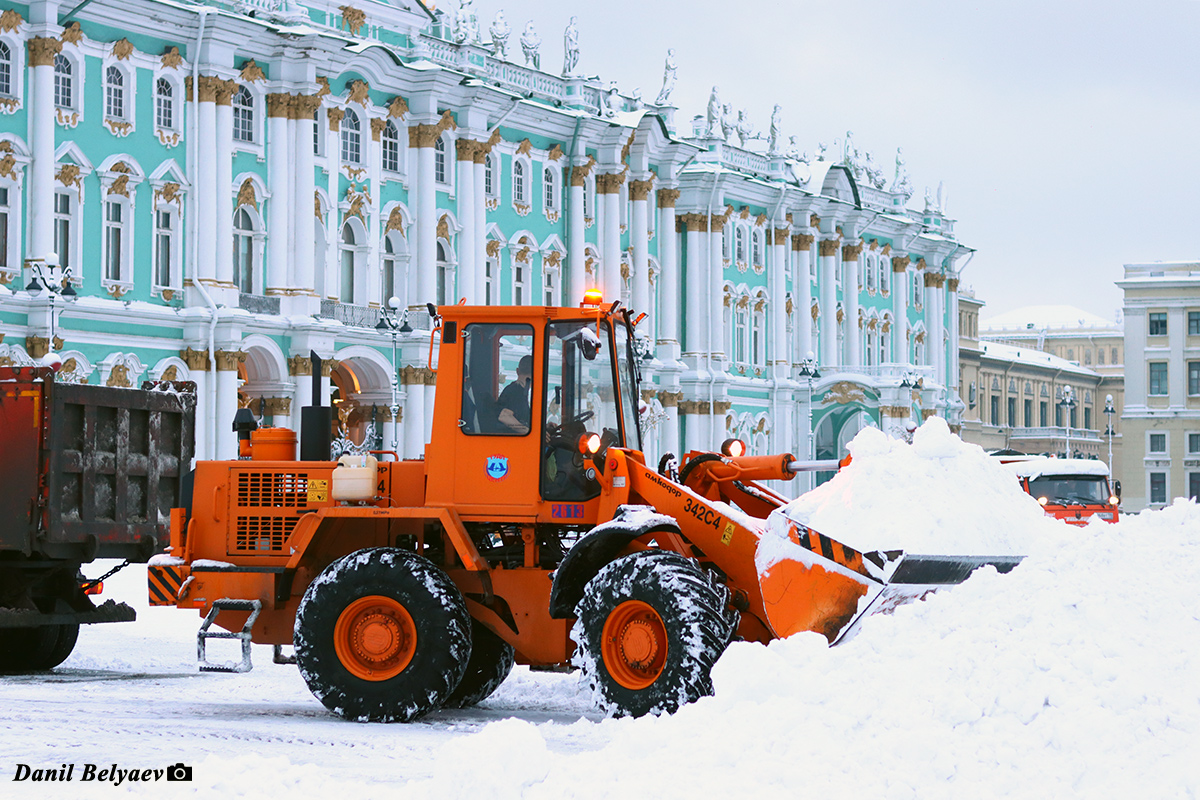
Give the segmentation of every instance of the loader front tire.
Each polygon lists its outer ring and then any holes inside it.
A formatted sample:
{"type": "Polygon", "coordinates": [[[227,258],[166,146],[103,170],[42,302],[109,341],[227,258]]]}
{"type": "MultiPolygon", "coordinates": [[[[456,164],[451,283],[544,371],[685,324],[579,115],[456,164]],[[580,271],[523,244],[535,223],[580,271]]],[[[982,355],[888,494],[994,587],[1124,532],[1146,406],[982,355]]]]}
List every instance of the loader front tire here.
{"type": "Polygon", "coordinates": [[[408,722],[442,706],[462,679],[471,654],[470,620],[462,595],[447,575],[425,558],[394,548],[372,548],[351,553],[327,567],[308,587],[298,607],[294,631],[296,662],[310,690],[327,708],[348,719],[366,722],[408,722]]]}
{"type": "Polygon", "coordinates": [[[513,647],[484,625],[472,618],[472,650],[464,676],[443,707],[450,708],[466,708],[474,706],[488,697],[501,685],[511,672],[515,662],[515,652],[513,647]]]}
{"type": "Polygon", "coordinates": [[[732,637],[732,616],[726,612],[727,590],[708,576],[691,560],[669,551],[649,550],[620,558],[605,566],[588,584],[576,609],[577,621],[571,635],[578,645],[577,659],[601,709],[613,716],[640,716],[650,713],[672,713],[682,706],[712,693],[710,670],[732,637]]]}

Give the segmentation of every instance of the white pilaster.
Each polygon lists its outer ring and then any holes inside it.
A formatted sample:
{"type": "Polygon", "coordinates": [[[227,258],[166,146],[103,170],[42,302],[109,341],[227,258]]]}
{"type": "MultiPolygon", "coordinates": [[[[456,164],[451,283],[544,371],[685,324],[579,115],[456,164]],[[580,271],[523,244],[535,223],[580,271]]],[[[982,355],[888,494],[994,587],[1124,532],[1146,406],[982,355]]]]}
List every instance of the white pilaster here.
{"type": "Polygon", "coordinates": [[[233,247],[233,229],[234,193],[232,167],[233,145],[233,122],[231,101],[233,81],[217,89],[216,116],[215,200],[217,281],[232,290],[234,280],[233,247]]]}
{"type": "Polygon", "coordinates": [[[299,313],[314,313],[319,311],[319,299],[315,291],[316,283],[315,269],[321,266],[315,263],[315,238],[316,232],[314,154],[313,150],[314,130],[313,113],[321,106],[319,97],[302,95],[293,99],[291,127],[294,145],[293,150],[296,171],[292,183],[292,193],[294,245],[293,275],[289,285],[298,292],[293,305],[299,313]]]}
{"type": "MultiPolygon", "coordinates": [[[[657,238],[660,267],[659,287],[660,307],[660,317],[658,327],[658,344],[665,349],[658,356],[666,361],[679,358],[679,310],[681,298],[680,293],[680,268],[678,254],[678,234],[676,230],[675,203],[679,195],[678,189],[663,189],[658,192],[659,221],[657,238]]],[[[678,454],[678,450],[664,445],[665,449],[678,454]]],[[[674,417],[677,411],[673,406],[669,412],[674,417]]],[[[677,445],[678,431],[675,427],[675,440],[677,445]]]]}
{"type": "Polygon", "coordinates": [[[582,300],[583,292],[587,287],[585,244],[584,193],[584,177],[575,174],[581,171],[581,167],[575,164],[572,168],[572,174],[569,191],[567,262],[566,296],[571,304],[576,304],[582,300]]]}
{"type": "Polygon", "coordinates": [[[794,332],[796,343],[793,361],[799,362],[808,357],[808,353],[816,353],[812,337],[812,321],[811,316],[812,296],[811,267],[813,236],[805,233],[792,235],[793,259],[793,294],[795,309],[794,332]]]}
{"type": "Polygon", "coordinates": [[[469,140],[459,140],[457,144],[457,181],[456,192],[458,221],[461,227],[458,237],[458,271],[457,275],[458,295],[466,298],[468,304],[473,305],[482,303],[482,298],[477,293],[476,271],[483,269],[476,261],[475,237],[477,232],[475,221],[476,201],[474,186],[474,148],[477,144],[469,140]]]}
{"type": "MultiPolygon", "coordinates": [[[[771,231],[772,241],[768,266],[768,291],[770,299],[769,310],[770,336],[767,343],[769,362],[773,367],[772,371],[776,377],[786,377],[791,370],[787,356],[786,311],[787,241],[790,232],[788,228],[776,228],[771,231]]],[[[776,420],[776,430],[780,420],[776,420]]]]}
{"type": "Polygon", "coordinates": [[[603,288],[604,300],[610,302],[621,298],[622,293],[620,231],[620,198],[619,187],[624,178],[622,173],[597,176],[598,203],[602,199],[604,207],[604,213],[602,221],[602,262],[600,283],[603,288]],[[604,187],[603,194],[600,187],[604,187]]]}
{"type": "Polygon", "coordinates": [[[269,95],[268,99],[267,146],[267,166],[271,198],[268,202],[267,248],[268,258],[265,294],[281,294],[289,285],[288,267],[291,244],[296,238],[290,224],[291,213],[289,186],[289,179],[292,174],[287,113],[291,99],[286,95],[269,95]]]}
{"type": "Polygon", "coordinates": [[[907,337],[908,298],[911,287],[907,270],[910,260],[907,255],[892,255],[891,261],[892,279],[891,283],[893,320],[892,335],[892,361],[899,363],[908,362],[907,337]]]}
{"type": "MultiPolygon", "coordinates": [[[[56,247],[53,240],[53,219],[55,144],[55,118],[53,57],[62,45],[57,39],[41,38],[28,40],[27,50],[30,67],[29,142],[32,158],[30,181],[26,194],[29,205],[31,222],[30,237],[25,254],[26,258],[43,259],[56,247]]],[[[81,265],[74,265],[73,274],[79,276],[81,265]]],[[[61,260],[66,254],[59,254],[61,260]]]]}
{"type": "Polygon", "coordinates": [[[840,256],[838,242],[835,238],[820,241],[819,270],[820,316],[819,322],[820,354],[819,360],[822,365],[835,365],[840,364],[837,341],[837,261],[840,256]]]}
{"type": "Polygon", "coordinates": [[[631,282],[631,301],[633,309],[639,313],[647,313],[657,324],[657,312],[650,305],[648,218],[648,197],[652,184],[650,180],[630,182],[630,234],[632,249],[631,282]]]}
{"type": "Polygon", "coordinates": [[[707,348],[706,318],[708,313],[707,307],[704,301],[707,270],[706,236],[701,229],[701,223],[705,217],[699,214],[687,214],[684,219],[687,228],[686,237],[686,259],[687,271],[685,289],[687,320],[684,349],[685,354],[698,358],[707,348]]]}
{"type": "Polygon", "coordinates": [[[861,342],[862,332],[859,326],[859,259],[862,248],[861,242],[843,246],[842,254],[843,262],[843,307],[845,311],[845,363],[851,366],[862,366],[861,342]]]}

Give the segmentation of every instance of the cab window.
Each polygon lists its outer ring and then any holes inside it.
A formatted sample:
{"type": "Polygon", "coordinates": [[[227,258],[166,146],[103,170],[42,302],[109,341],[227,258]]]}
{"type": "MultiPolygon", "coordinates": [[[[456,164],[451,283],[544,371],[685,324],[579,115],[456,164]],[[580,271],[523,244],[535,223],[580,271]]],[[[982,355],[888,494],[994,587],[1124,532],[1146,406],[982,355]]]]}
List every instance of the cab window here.
{"type": "Polygon", "coordinates": [[[463,393],[459,426],[463,433],[470,435],[509,436],[524,436],[530,433],[534,335],[532,325],[476,323],[465,326],[462,334],[464,351],[463,393]]]}

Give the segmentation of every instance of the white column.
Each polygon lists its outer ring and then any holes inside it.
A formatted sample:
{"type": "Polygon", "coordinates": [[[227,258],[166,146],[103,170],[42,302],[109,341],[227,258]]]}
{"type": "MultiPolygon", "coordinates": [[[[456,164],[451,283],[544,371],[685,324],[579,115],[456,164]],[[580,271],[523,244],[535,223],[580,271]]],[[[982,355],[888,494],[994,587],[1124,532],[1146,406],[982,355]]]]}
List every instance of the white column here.
{"type": "Polygon", "coordinates": [[[330,202],[330,209],[324,221],[324,235],[325,247],[323,253],[315,257],[315,269],[323,271],[324,299],[340,298],[340,255],[339,250],[341,215],[339,204],[341,157],[340,134],[340,125],[344,115],[343,108],[328,108],[323,123],[328,125],[328,133],[326,146],[326,164],[327,174],[326,194],[330,202]]]}
{"type": "Polygon", "coordinates": [[[958,277],[947,278],[949,311],[948,318],[949,326],[948,359],[949,371],[947,383],[951,393],[957,393],[960,381],[959,368],[959,332],[958,277]]]}
{"type": "Polygon", "coordinates": [[[293,365],[289,362],[289,371],[295,384],[292,407],[292,428],[298,435],[301,431],[301,422],[302,408],[311,405],[313,400],[312,393],[311,364],[308,353],[304,353],[301,360],[294,363],[300,369],[293,369],[293,365]]]}
{"type": "Polygon", "coordinates": [[[711,216],[706,237],[708,269],[708,349],[714,365],[719,369],[725,356],[724,339],[728,334],[723,325],[724,295],[724,269],[722,238],[722,230],[725,223],[724,214],[711,216]]]}
{"type": "Polygon", "coordinates": [[[233,81],[219,81],[216,91],[216,124],[215,195],[217,280],[232,289],[234,281],[233,248],[233,196],[234,192],[232,170],[233,142],[233,122],[231,100],[237,84],[233,81]]]}
{"type": "Polygon", "coordinates": [[[796,348],[794,352],[794,359],[797,363],[808,357],[809,352],[816,354],[812,338],[812,328],[811,309],[812,303],[811,260],[814,235],[802,233],[792,235],[793,263],[793,293],[795,308],[795,322],[796,348]]]}
{"type": "Polygon", "coordinates": [[[704,302],[707,270],[706,245],[706,235],[702,233],[705,217],[700,214],[687,214],[682,217],[686,227],[686,257],[687,271],[685,289],[687,320],[684,349],[685,354],[698,358],[707,348],[707,338],[705,321],[708,314],[707,304],[704,302]]]}
{"type": "Polygon", "coordinates": [[[636,180],[630,182],[629,189],[630,211],[630,236],[632,248],[631,283],[631,301],[633,309],[638,313],[646,313],[657,323],[656,312],[650,305],[648,218],[648,195],[652,188],[652,180],[636,180]]]}
{"type": "Polygon", "coordinates": [[[581,166],[573,164],[571,172],[568,217],[567,266],[566,295],[568,302],[573,305],[581,302],[584,291],[587,287],[585,240],[584,197],[586,174],[581,166]]]}
{"type": "Polygon", "coordinates": [[[265,294],[281,294],[289,285],[288,269],[290,244],[296,240],[290,228],[291,209],[288,189],[290,170],[288,115],[291,103],[290,94],[272,94],[267,96],[267,157],[268,179],[271,190],[271,197],[268,201],[267,247],[268,257],[265,294]]]}
{"type": "Polygon", "coordinates": [[[482,303],[482,298],[477,296],[476,270],[482,270],[482,263],[476,261],[476,248],[474,243],[477,230],[475,222],[476,199],[474,188],[474,150],[477,144],[471,140],[461,139],[456,142],[457,180],[456,192],[458,221],[461,227],[458,237],[457,256],[458,260],[457,273],[458,296],[465,297],[468,304],[474,305],[482,303]]]}
{"type": "Polygon", "coordinates": [[[622,280],[620,272],[621,258],[620,235],[620,198],[619,187],[624,179],[624,174],[597,175],[597,185],[598,203],[603,202],[604,210],[601,235],[602,249],[601,278],[599,282],[603,289],[604,300],[608,303],[621,298],[622,280]]]}
{"type": "Polygon", "coordinates": [[[474,152],[473,173],[473,187],[475,202],[475,211],[474,215],[475,231],[474,245],[475,251],[475,294],[477,303],[484,304],[486,297],[486,227],[487,223],[486,192],[486,157],[490,148],[483,142],[477,142],[474,152]]]}
{"type": "Polygon", "coordinates": [[[679,420],[677,400],[674,396],[664,403],[664,412],[667,418],[661,423],[662,431],[660,440],[661,446],[661,453],[671,453],[678,457],[682,455],[680,449],[679,420]]]}
{"type": "Polygon", "coordinates": [[[315,194],[314,155],[313,149],[314,131],[313,115],[320,106],[320,98],[313,95],[300,95],[294,98],[291,106],[294,159],[296,172],[292,183],[293,193],[294,269],[290,285],[294,288],[306,293],[309,298],[310,313],[319,310],[319,302],[315,290],[316,282],[314,248],[316,219],[314,202],[315,194]]]}
{"type": "MultiPolygon", "coordinates": [[[[659,224],[657,236],[660,267],[659,288],[659,305],[658,344],[667,346],[668,352],[663,354],[672,359],[679,356],[679,309],[681,300],[680,293],[680,268],[678,256],[678,234],[676,230],[675,204],[679,195],[679,189],[658,189],[659,224]]],[[[674,417],[678,411],[673,405],[669,412],[674,417]]],[[[664,448],[678,454],[678,450],[667,447],[664,441],[664,448]]],[[[675,427],[675,441],[678,442],[678,431],[675,427]]]]}
{"type": "Polygon", "coordinates": [[[938,383],[938,366],[940,345],[937,329],[937,275],[931,268],[924,273],[924,311],[926,334],[926,355],[929,364],[933,365],[933,381],[938,383]]]}
{"type": "MultiPolygon", "coordinates": [[[[427,302],[436,302],[436,226],[435,143],[440,132],[436,125],[418,125],[416,131],[415,141],[409,142],[416,145],[417,172],[416,179],[417,218],[413,230],[417,233],[416,254],[416,290],[409,300],[409,307],[423,313],[427,302]]],[[[423,318],[418,312],[417,319],[423,318]]]]}
{"type": "MultiPolygon", "coordinates": [[[[788,236],[791,231],[787,228],[775,228],[771,231],[773,236],[768,267],[768,290],[770,299],[769,312],[770,334],[767,345],[770,362],[777,377],[785,377],[791,371],[787,357],[786,332],[786,285],[787,265],[786,261],[788,236]]],[[[780,420],[776,419],[774,429],[779,430],[780,420]]]]}
{"type": "MultiPolygon", "coordinates": [[[[31,227],[25,253],[26,258],[42,259],[56,247],[53,238],[54,171],[55,163],[55,120],[53,63],[55,54],[61,50],[61,41],[51,38],[32,38],[27,43],[28,62],[30,70],[29,143],[32,157],[30,180],[26,193],[28,199],[31,227]]],[[[72,275],[80,275],[82,264],[75,264],[72,275]]],[[[59,254],[61,264],[68,254],[59,254]]]]}
{"type": "Polygon", "coordinates": [[[239,351],[233,350],[218,350],[216,354],[216,383],[217,405],[215,418],[216,432],[216,459],[221,460],[235,460],[238,456],[238,445],[236,436],[231,430],[238,403],[238,375],[237,368],[239,351]]]}
{"type": "Polygon", "coordinates": [[[819,247],[819,271],[820,317],[819,321],[820,349],[819,363],[823,365],[832,366],[840,363],[837,342],[837,321],[836,317],[837,303],[836,287],[837,279],[837,261],[840,256],[838,241],[834,239],[821,240],[819,247]]]}
{"type": "MultiPolygon", "coordinates": [[[[195,461],[211,460],[212,456],[208,452],[207,446],[210,439],[206,429],[208,422],[207,410],[210,396],[207,383],[212,373],[199,368],[192,368],[189,363],[189,372],[188,379],[194,382],[196,402],[195,406],[194,441],[194,457],[195,461]]],[[[208,362],[206,349],[204,353],[204,361],[208,362]]]]}
{"type": "Polygon", "coordinates": [[[899,363],[908,362],[907,339],[908,296],[911,289],[907,269],[911,259],[905,255],[893,255],[891,261],[892,279],[891,283],[893,322],[892,361],[899,363]]]}
{"type": "Polygon", "coordinates": [[[197,148],[196,182],[197,193],[192,203],[197,222],[197,262],[195,272],[199,279],[211,284],[218,280],[216,260],[216,203],[217,185],[216,166],[217,148],[216,135],[215,78],[201,76],[198,81],[197,148]]]}
{"type": "Polygon", "coordinates": [[[863,247],[861,243],[842,246],[843,268],[843,305],[846,317],[845,330],[845,357],[847,365],[862,366],[861,338],[862,333],[859,327],[859,258],[863,247]]]}
{"type": "Polygon", "coordinates": [[[408,367],[403,370],[404,394],[403,404],[404,458],[419,458],[423,455],[425,436],[425,411],[423,378],[419,369],[408,367]]]}

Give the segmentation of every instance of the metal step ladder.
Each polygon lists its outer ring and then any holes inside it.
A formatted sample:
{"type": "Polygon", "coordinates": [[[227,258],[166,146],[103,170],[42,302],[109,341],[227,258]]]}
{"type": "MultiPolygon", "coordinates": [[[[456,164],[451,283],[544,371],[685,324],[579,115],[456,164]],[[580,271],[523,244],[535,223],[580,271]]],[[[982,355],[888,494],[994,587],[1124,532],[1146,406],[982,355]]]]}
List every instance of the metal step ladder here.
{"type": "Polygon", "coordinates": [[[214,601],[198,632],[197,639],[197,651],[200,672],[214,672],[243,673],[251,671],[251,630],[262,609],[262,603],[258,600],[247,600],[223,598],[214,601]],[[210,663],[206,657],[206,643],[207,639],[237,639],[241,640],[242,654],[241,662],[235,665],[210,663]],[[247,620],[239,632],[210,631],[210,627],[222,610],[235,611],[250,611],[247,620]]]}

